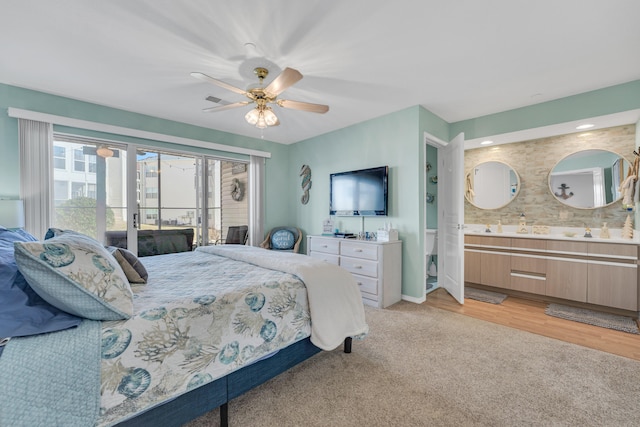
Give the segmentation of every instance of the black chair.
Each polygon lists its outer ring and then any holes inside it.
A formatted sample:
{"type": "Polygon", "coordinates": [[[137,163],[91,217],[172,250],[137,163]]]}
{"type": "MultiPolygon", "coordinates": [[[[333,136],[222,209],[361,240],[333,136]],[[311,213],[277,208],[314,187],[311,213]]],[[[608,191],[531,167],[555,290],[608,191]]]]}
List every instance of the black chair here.
{"type": "Polygon", "coordinates": [[[228,229],[226,239],[220,243],[227,244],[238,244],[245,245],[247,241],[248,237],[248,226],[243,225],[241,226],[229,226],[228,229]]]}

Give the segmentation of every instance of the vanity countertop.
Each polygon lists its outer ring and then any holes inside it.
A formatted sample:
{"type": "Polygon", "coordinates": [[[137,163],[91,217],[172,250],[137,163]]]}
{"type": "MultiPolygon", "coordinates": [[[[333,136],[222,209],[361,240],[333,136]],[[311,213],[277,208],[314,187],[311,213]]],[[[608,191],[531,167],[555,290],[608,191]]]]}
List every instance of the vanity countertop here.
{"type": "Polygon", "coordinates": [[[464,235],[473,235],[491,237],[527,238],[532,239],[544,239],[574,241],[640,245],[640,231],[634,229],[634,235],[633,239],[623,239],[621,236],[621,229],[610,229],[611,238],[599,238],[600,233],[600,229],[591,229],[591,235],[594,237],[584,237],[585,229],[572,227],[549,227],[549,234],[534,234],[530,232],[526,234],[516,233],[516,226],[509,226],[503,225],[503,233],[496,232],[496,225],[491,225],[491,231],[487,233],[485,225],[473,224],[465,224],[464,235]],[[576,233],[571,237],[564,234],[566,232],[571,233],[576,233]]]}

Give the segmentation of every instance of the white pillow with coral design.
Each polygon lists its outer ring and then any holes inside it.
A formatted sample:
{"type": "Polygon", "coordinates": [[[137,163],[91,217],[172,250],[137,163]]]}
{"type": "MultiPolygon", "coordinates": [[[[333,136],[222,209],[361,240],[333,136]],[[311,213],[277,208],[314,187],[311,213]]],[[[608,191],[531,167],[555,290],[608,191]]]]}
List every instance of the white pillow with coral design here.
{"type": "Polygon", "coordinates": [[[56,230],[56,235],[42,242],[15,242],[15,258],[19,269],[33,290],[49,303],[69,313],[82,317],[95,320],[114,320],[131,318],[133,311],[133,294],[125,274],[116,260],[103,245],[90,237],[80,233],[64,230],[56,230]]]}

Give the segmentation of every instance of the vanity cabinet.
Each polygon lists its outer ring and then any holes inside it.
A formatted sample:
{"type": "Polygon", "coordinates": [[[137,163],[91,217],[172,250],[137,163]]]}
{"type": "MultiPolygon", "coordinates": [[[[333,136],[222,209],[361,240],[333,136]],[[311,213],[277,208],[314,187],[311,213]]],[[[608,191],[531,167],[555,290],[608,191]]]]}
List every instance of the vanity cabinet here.
{"type": "Polygon", "coordinates": [[[588,243],[588,251],[592,259],[588,264],[587,297],[587,302],[600,305],[615,307],[628,310],[637,310],[639,306],[638,301],[638,271],[637,266],[638,262],[638,247],[631,245],[619,245],[604,243],[588,243]]]}
{"type": "Polygon", "coordinates": [[[640,308],[638,285],[638,245],[630,243],[610,243],[562,240],[533,237],[502,237],[471,235],[465,235],[465,282],[474,283],[550,297],[632,311],[636,311],[640,308]]]}
{"type": "Polygon", "coordinates": [[[465,243],[472,245],[479,244],[482,248],[465,249],[465,281],[471,281],[475,283],[497,287],[505,288],[509,288],[510,277],[509,273],[510,255],[509,251],[510,247],[510,239],[474,236],[465,236],[465,243]],[[470,262],[475,258],[476,263],[470,262]],[[484,250],[486,248],[491,250],[484,250]]]}
{"type": "Polygon", "coordinates": [[[511,239],[512,245],[512,251],[510,269],[510,289],[538,294],[546,294],[546,287],[547,259],[538,253],[546,250],[547,243],[545,240],[519,239],[511,239]]]}
{"type": "Polygon", "coordinates": [[[580,302],[587,302],[587,282],[588,266],[587,243],[581,242],[555,241],[552,240],[547,242],[547,278],[546,295],[580,302]]]}
{"type": "Polygon", "coordinates": [[[308,255],[340,266],[352,274],[359,286],[363,300],[365,304],[381,308],[387,307],[401,300],[401,276],[402,266],[401,241],[382,242],[335,238],[326,236],[308,236],[307,241],[308,255]]]}

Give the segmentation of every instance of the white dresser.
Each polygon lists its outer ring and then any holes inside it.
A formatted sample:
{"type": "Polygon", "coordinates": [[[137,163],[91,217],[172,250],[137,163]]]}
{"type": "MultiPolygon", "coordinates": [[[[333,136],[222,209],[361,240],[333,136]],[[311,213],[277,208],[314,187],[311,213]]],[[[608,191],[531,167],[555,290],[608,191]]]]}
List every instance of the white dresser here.
{"type": "Polygon", "coordinates": [[[336,238],[328,236],[307,236],[307,251],[308,255],[340,266],[351,272],[358,284],[365,304],[382,308],[387,307],[401,300],[401,282],[402,268],[401,241],[383,242],[336,238]]]}

